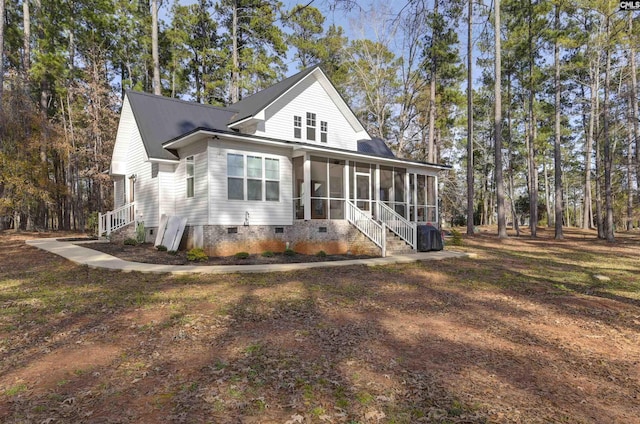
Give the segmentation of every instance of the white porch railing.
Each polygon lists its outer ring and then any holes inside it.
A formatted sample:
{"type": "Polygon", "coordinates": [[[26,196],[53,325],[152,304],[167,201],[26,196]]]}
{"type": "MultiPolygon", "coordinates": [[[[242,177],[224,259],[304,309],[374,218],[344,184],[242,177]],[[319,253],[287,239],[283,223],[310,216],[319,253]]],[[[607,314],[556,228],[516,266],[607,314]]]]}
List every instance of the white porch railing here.
{"type": "Polygon", "coordinates": [[[417,227],[416,223],[411,222],[396,212],[391,208],[382,202],[378,201],[376,204],[376,218],[402,239],[414,249],[416,249],[417,235],[417,227]]]}
{"type": "Polygon", "coordinates": [[[99,213],[98,216],[98,237],[102,237],[104,235],[109,236],[112,232],[129,224],[135,220],[135,203],[133,202],[124,205],[112,211],[106,212],[105,214],[99,213]]]}
{"type": "Polygon", "coordinates": [[[383,224],[380,224],[373,219],[367,214],[355,206],[352,202],[347,200],[346,202],[347,206],[347,220],[369,238],[378,246],[382,249],[382,257],[386,257],[386,231],[383,224]]]}

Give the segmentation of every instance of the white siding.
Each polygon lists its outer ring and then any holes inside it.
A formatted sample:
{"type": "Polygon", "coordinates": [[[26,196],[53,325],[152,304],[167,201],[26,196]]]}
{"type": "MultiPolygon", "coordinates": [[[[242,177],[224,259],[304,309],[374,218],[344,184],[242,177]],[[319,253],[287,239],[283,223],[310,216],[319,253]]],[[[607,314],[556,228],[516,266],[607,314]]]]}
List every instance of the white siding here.
{"type": "Polygon", "coordinates": [[[206,225],[209,214],[208,206],[209,192],[209,182],[207,156],[207,146],[206,141],[201,141],[190,145],[184,148],[179,150],[180,163],[178,165],[174,174],[173,188],[175,207],[175,215],[188,218],[187,225],[206,225]],[[186,178],[186,158],[190,156],[194,156],[195,167],[194,182],[194,196],[190,198],[187,197],[186,178]]]}
{"type": "MultiPolygon", "coordinates": [[[[125,96],[120,116],[115,144],[112,156],[111,167],[111,174],[118,175],[124,175],[126,172],[129,151],[132,134],[139,133],[136,122],[127,97],[125,96]]],[[[118,204],[117,200],[114,204],[118,204]]]]}
{"type": "Polygon", "coordinates": [[[136,122],[127,97],[124,98],[111,164],[111,173],[115,179],[114,202],[115,207],[121,206],[124,202],[128,202],[130,197],[130,176],[136,175],[135,191],[136,213],[136,219],[142,218],[146,226],[158,226],[158,178],[151,178],[151,164],[148,159],[136,122]],[[116,175],[121,175],[124,177],[115,177],[116,175]]]}
{"type": "Polygon", "coordinates": [[[168,216],[175,215],[175,166],[168,164],[159,164],[158,169],[159,199],[159,216],[165,214],[168,216]]]}
{"type": "Polygon", "coordinates": [[[311,77],[304,80],[276,102],[267,108],[265,116],[265,122],[258,125],[255,134],[283,140],[303,142],[324,146],[349,150],[357,151],[357,140],[367,137],[361,133],[357,133],[316,78],[311,77]],[[316,141],[310,141],[306,139],[306,112],[316,113],[316,141]],[[293,119],[294,115],[302,117],[302,139],[294,139],[294,132],[293,119]],[[328,139],[327,143],[320,142],[320,121],[326,121],[328,125],[328,139]]]}
{"type": "Polygon", "coordinates": [[[209,143],[209,155],[210,203],[210,225],[228,225],[239,226],[243,225],[245,218],[245,213],[249,212],[249,225],[291,225],[293,221],[292,204],[292,169],[289,149],[245,143],[239,143],[222,140],[214,140],[209,143]],[[227,153],[254,154],[262,157],[279,159],[280,177],[280,198],[279,202],[271,201],[252,201],[228,200],[227,191],[227,153]]]}
{"type": "Polygon", "coordinates": [[[137,129],[130,139],[130,143],[128,156],[127,177],[125,184],[127,192],[127,201],[130,197],[129,188],[129,177],[134,174],[136,175],[135,190],[135,201],[136,219],[142,219],[146,227],[153,227],[158,226],[159,219],[158,212],[158,178],[152,178],[152,164],[148,161],[144,147],[139,132],[137,129]]]}

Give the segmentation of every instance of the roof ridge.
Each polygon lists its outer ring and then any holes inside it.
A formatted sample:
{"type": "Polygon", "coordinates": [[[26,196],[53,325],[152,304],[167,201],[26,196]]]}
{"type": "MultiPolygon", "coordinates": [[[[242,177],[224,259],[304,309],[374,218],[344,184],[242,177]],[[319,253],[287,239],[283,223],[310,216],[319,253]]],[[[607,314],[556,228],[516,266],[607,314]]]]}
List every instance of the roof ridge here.
{"type": "Polygon", "coordinates": [[[151,93],[127,89],[125,92],[125,94],[143,95],[144,96],[162,100],[177,102],[185,104],[192,106],[197,106],[212,109],[224,111],[236,112],[236,110],[229,106],[224,107],[207,104],[199,103],[200,102],[186,100],[159,95],[151,93]]]}

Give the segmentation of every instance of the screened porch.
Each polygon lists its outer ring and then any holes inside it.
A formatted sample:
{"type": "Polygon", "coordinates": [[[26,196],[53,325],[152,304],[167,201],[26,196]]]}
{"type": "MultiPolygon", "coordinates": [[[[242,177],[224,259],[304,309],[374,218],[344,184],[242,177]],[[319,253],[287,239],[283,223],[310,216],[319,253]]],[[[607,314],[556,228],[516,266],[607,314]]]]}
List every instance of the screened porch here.
{"type": "Polygon", "coordinates": [[[322,219],[346,219],[346,199],[350,200],[356,207],[376,219],[376,202],[383,203],[410,222],[422,222],[438,225],[437,192],[437,172],[421,168],[417,163],[415,168],[399,167],[393,164],[379,163],[370,163],[345,159],[310,155],[306,154],[293,158],[293,177],[294,185],[293,196],[294,218],[299,220],[322,219]]]}

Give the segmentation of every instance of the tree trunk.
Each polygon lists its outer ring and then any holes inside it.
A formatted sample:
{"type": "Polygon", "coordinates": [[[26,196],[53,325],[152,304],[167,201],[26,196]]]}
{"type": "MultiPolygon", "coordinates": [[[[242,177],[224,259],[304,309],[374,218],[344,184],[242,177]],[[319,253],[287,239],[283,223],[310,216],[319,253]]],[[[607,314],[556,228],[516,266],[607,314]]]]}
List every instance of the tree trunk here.
{"type": "Polygon", "coordinates": [[[594,228],[594,222],[592,202],[591,176],[592,154],[594,136],[596,108],[597,82],[592,64],[590,64],[590,108],[588,126],[585,128],[586,132],[585,153],[584,166],[585,164],[584,196],[582,228],[585,229],[594,228]]]}
{"type": "Polygon", "coordinates": [[[152,0],[151,4],[152,24],[152,49],[153,71],[153,93],[157,95],[161,95],[160,74],[159,58],[158,45],[158,0],[152,0]]]}
{"type": "MultiPolygon", "coordinates": [[[[435,132],[436,108],[436,81],[437,65],[436,60],[433,60],[434,55],[433,48],[433,44],[438,36],[434,24],[432,31],[432,40],[431,42],[432,54],[429,97],[429,123],[428,146],[428,162],[435,163],[436,160],[435,155],[435,145],[436,141],[435,132]]],[[[439,0],[434,0],[434,7],[433,12],[434,18],[438,13],[438,6],[439,0]]]]}
{"type": "Polygon", "coordinates": [[[537,238],[538,208],[538,172],[535,157],[536,151],[535,147],[536,135],[536,122],[534,108],[534,96],[535,98],[533,83],[534,51],[532,29],[532,2],[529,0],[528,30],[529,52],[529,123],[528,164],[530,175],[529,200],[530,206],[530,234],[532,238],[537,238]]]}
{"type": "Polygon", "coordinates": [[[563,239],[563,234],[562,224],[563,218],[563,198],[562,175],[561,146],[561,122],[561,92],[559,47],[560,15],[560,8],[558,3],[555,4],[555,32],[554,54],[555,80],[555,131],[554,154],[554,174],[555,196],[555,239],[563,239]]]}
{"type": "Polygon", "coordinates": [[[515,196],[513,170],[512,130],[511,107],[512,102],[511,91],[511,73],[509,73],[507,77],[507,102],[508,106],[506,110],[507,115],[508,155],[509,160],[508,165],[508,185],[509,189],[510,205],[512,216],[513,228],[516,232],[516,236],[520,236],[520,231],[515,201],[515,196]]]}
{"type": "MultiPolygon", "coordinates": [[[[605,237],[608,242],[615,242],[614,233],[613,200],[612,185],[612,165],[613,159],[611,149],[611,140],[609,130],[609,99],[610,83],[611,61],[611,46],[607,44],[605,52],[606,63],[605,66],[605,72],[603,109],[603,113],[604,171],[605,199],[606,217],[605,226],[605,237]]],[[[610,32],[610,19],[608,15],[606,19],[607,37],[607,42],[609,42],[610,32]]]]}
{"type": "Polygon", "coordinates": [[[543,164],[544,184],[544,188],[545,204],[547,216],[547,227],[551,227],[553,222],[553,216],[551,210],[551,205],[550,184],[549,180],[548,171],[547,161],[546,150],[543,155],[543,164]]]}
{"type": "Polygon", "coordinates": [[[474,235],[474,160],[473,137],[473,94],[472,81],[473,83],[472,68],[473,64],[472,57],[473,50],[472,43],[473,1],[469,0],[468,5],[468,29],[467,33],[468,37],[467,56],[467,110],[467,177],[467,235],[474,235]]]}
{"type": "MultiPolygon", "coordinates": [[[[636,190],[640,189],[640,125],[639,121],[640,117],[638,101],[637,79],[636,58],[636,53],[633,42],[630,45],[630,52],[629,50],[631,73],[631,79],[630,96],[632,100],[631,111],[631,119],[633,123],[633,137],[635,140],[635,159],[634,164],[636,173],[635,174],[635,188],[636,190]]],[[[632,14],[629,14],[629,32],[632,33],[633,25],[632,14]]],[[[630,142],[629,150],[632,150],[632,146],[630,142]]],[[[637,192],[637,198],[640,197],[640,193],[637,192]]]]}
{"type": "Polygon", "coordinates": [[[24,33],[23,40],[23,51],[22,64],[24,76],[25,80],[28,79],[30,69],[31,43],[30,17],[30,13],[29,0],[23,0],[23,29],[24,33]]]}
{"type": "Polygon", "coordinates": [[[494,126],[494,141],[496,190],[498,233],[499,238],[507,238],[504,196],[504,188],[502,162],[502,116],[501,93],[501,41],[500,30],[501,26],[500,19],[500,0],[495,0],[495,9],[494,13],[495,23],[495,82],[494,93],[495,97],[494,126]]]}
{"type": "Polygon", "coordinates": [[[239,67],[238,34],[238,8],[237,1],[234,1],[232,5],[233,10],[232,11],[232,63],[231,82],[230,91],[232,104],[238,102],[240,98],[239,77],[239,67]]]}
{"type": "Polygon", "coordinates": [[[3,98],[4,70],[4,33],[5,11],[5,0],[0,0],[0,114],[3,110],[2,102],[3,98]]]}

